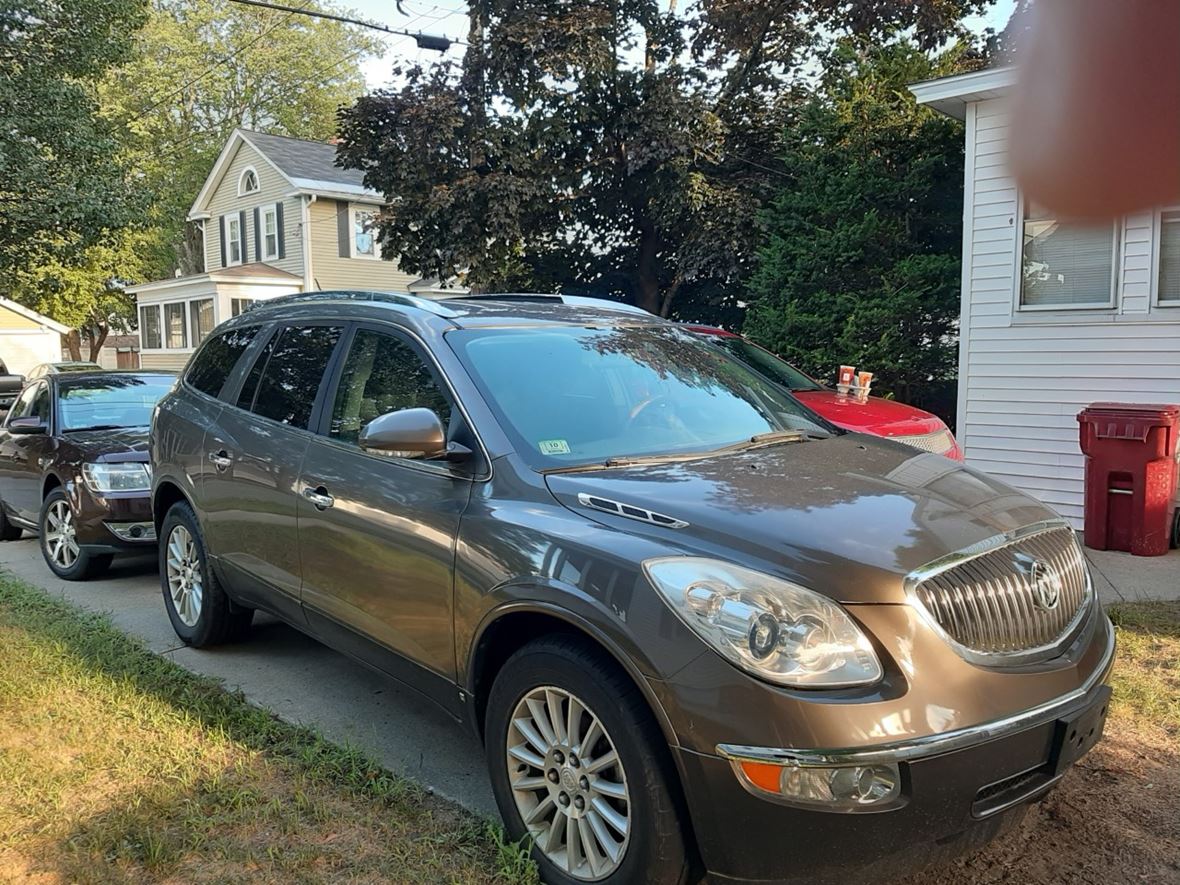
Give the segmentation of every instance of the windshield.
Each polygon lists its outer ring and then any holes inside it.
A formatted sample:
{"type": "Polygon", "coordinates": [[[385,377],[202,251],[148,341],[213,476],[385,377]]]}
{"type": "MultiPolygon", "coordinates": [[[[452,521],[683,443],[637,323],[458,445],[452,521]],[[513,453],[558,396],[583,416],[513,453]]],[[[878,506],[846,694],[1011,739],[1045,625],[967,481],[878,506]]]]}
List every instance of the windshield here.
{"type": "Polygon", "coordinates": [[[747,340],[740,337],[706,335],[712,342],[768,378],[794,391],[823,389],[821,385],[780,358],[747,340]]]}
{"type": "Polygon", "coordinates": [[[527,461],[543,468],[586,464],[614,459],[706,452],[747,441],[761,434],[789,431],[826,435],[830,428],[786,392],[723,351],[674,326],[643,325],[608,328],[561,327],[520,329],[456,330],[446,335],[527,461]]]}
{"type": "Polygon", "coordinates": [[[59,429],[63,432],[86,429],[136,427],[149,426],[154,405],[172,388],[174,378],[162,375],[116,375],[78,378],[60,382],[58,388],[59,429]]]}

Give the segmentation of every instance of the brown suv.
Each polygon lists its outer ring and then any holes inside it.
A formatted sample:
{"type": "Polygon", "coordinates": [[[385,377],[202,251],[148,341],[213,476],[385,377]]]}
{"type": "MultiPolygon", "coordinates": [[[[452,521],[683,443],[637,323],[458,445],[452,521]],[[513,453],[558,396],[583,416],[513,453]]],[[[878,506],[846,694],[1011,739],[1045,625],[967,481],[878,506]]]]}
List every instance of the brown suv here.
{"type": "Polygon", "coordinates": [[[432,302],[375,293],[315,293],[271,302],[224,324],[201,346],[177,389],[162,401],[152,428],[153,493],[165,604],[178,636],[199,647],[242,636],[258,607],[415,687],[481,735],[496,796],[510,836],[528,836],[546,882],[680,883],[704,869],[715,882],[843,881],[864,867],[885,878],[982,845],[1020,816],[1024,804],[1048,791],[1101,736],[1114,631],[1098,606],[1074,532],[1042,504],[971,469],[895,442],[839,431],[725,352],[662,320],[538,296],[432,302]]]}

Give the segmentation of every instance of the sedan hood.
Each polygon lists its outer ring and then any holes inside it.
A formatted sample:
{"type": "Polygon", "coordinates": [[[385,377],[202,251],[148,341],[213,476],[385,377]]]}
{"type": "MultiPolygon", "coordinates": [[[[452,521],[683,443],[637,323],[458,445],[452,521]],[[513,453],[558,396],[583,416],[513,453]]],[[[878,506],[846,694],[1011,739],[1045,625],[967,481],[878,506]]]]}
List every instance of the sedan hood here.
{"type": "Polygon", "coordinates": [[[794,395],[802,402],[836,425],[846,429],[890,437],[928,434],[944,429],[945,425],[937,416],[912,406],[878,397],[869,397],[862,401],[852,396],[841,395],[836,391],[827,389],[794,391],[794,395]]]}
{"type": "Polygon", "coordinates": [[[62,442],[74,449],[74,457],[80,461],[105,462],[125,462],[129,461],[144,462],[149,461],[148,442],[149,429],[145,427],[69,432],[62,434],[62,442]]]}
{"type": "Polygon", "coordinates": [[[1056,517],[1046,506],[981,473],[940,456],[922,453],[904,445],[869,437],[845,436],[825,440],[786,444],[694,461],[547,475],[548,487],[562,504],[590,518],[632,533],[643,533],[686,552],[718,558],[774,573],[846,603],[905,602],[902,579],[911,571],[945,555],[1016,528],[1056,517]],[[630,517],[606,512],[602,508],[608,501],[657,514],[655,523],[633,511],[630,517]],[[661,516],[685,524],[673,528],[661,516]]]}

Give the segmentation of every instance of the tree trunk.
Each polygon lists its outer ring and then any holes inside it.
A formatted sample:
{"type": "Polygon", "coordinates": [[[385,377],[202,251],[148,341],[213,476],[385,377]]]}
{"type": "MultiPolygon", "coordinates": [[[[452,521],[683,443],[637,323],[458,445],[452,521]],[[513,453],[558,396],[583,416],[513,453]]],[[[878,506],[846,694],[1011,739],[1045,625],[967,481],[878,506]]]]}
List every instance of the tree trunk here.
{"type": "Polygon", "coordinates": [[[66,347],[69,354],[69,358],[74,361],[81,361],[81,341],[80,330],[73,329],[62,336],[63,343],[66,347]]]}
{"type": "Polygon", "coordinates": [[[664,304],[661,295],[659,279],[657,254],[658,250],[658,234],[653,223],[646,218],[639,222],[640,239],[635,276],[635,305],[653,314],[664,316],[667,312],[668,305],[664,304]]]}
{"type": "Polygon", "coordinates": [[[109,325],[105,324],[96,324],[91,327],[91,332],[89,342],[89,358],[91,362],[98,362],[98,357],[110,331],[109,325]]]}

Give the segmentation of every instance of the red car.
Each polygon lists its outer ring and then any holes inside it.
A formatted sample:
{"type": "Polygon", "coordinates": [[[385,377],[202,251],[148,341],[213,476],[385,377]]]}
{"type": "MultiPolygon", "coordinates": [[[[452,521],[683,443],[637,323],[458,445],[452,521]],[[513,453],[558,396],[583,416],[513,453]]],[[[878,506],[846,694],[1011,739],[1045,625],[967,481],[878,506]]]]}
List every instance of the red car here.
{"type": "Polygon", "coordinates": [[[690,325],[692,331],[715,338],[718,345],[759,372],[791,390],[799,400],[832,423],[847,430],[887,437],[925,451],[943,455],[958,461],[963,461],[963,453],[952,432],[940,418],[921,409],[877,397],[869,397],[862,402],[853,396],[845,396],[813,379],[765,349],[734,333],[710,326],[690,325]]]}

